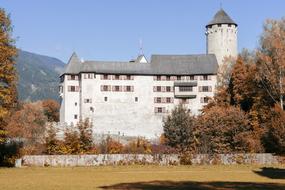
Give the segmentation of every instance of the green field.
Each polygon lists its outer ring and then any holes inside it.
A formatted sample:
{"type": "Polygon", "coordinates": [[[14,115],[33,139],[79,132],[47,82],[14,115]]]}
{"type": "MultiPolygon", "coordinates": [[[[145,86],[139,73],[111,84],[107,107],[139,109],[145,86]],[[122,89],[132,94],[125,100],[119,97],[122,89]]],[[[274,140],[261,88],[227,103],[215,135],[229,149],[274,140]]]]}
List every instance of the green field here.
{"type": "Polygon", "coordinates": [[[141,190],[164,189],[187,189],[210,190],[270,190],[285,190],[285,166],[278,166],[271,168],[267,168],[260,166],[240,166],[175,166],[171,167],[161,166],[112,166],[64,168],[4,168],[0,169],[0,190],[83,190],[106,189],[134,189],[141,190]]]}

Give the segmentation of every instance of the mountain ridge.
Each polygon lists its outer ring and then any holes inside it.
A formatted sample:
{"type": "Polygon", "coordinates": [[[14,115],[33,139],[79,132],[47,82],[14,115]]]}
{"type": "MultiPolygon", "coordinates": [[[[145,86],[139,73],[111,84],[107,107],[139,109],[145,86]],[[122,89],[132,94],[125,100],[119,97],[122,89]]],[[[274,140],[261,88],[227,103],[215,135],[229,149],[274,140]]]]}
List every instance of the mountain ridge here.
{"type": "Polygon", "coordinates": [[[18,79],[18,84],[17,86],[19,99],[22,101],[36,101],[46,99],[53,99],[59,101],[58,89],[60,72],[61,73],[65,65],[65,63],[58,59],[53,57],[38,54],[22,50],[18,50],[18,55],[16,58],[16,66],[19,78],[18,79]]]}

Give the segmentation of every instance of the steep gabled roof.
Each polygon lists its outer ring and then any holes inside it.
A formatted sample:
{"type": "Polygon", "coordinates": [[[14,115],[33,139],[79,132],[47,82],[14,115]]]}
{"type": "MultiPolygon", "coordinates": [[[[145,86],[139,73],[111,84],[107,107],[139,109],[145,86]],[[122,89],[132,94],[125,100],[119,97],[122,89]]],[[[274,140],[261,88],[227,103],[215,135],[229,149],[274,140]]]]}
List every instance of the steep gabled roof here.
{"type": "Polygon", "coordinates": [[[217,12],[212,20],[212,21],[209,22],[206,26],[206,27],[217,24],[233,24],[237,26],[237,25],[230,17],[222,8],[221,10],[220,10],[217,12]]]}
{"type": "Polygon", "coordinates": [[[207,74],[216,74],[217,72],[218,66],[215,54],[203,54],[201,55],[153,55],[150,63],[135,63],[127,62],[105,61],[86,61],[81,64],[78,58],[71,58],[69,62],[70,66],[67,66],[64,74],[78,74],[82,72],[91,72],[105,74],[124,74],[147,75],[184,75],[207,74]]]}
{"type": "Polygon", "coordinates": [[[78,73],[78,69],[79,71],[81,67],[81,63],[76,53],[74,52],[66,65],[64,69],[64,73],[63,74],[67,73],[71,74],[74,73],[78,73]]]}

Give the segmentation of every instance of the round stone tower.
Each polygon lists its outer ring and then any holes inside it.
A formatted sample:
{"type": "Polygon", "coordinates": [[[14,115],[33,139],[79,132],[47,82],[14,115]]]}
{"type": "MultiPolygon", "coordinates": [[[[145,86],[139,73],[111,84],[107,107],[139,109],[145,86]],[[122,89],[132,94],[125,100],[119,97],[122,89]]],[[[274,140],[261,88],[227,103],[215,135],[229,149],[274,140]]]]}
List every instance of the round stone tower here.
{"type": "Polygon", "coordinates": [[[212,21],[207,24],[206,27],[206,32],[207,50],[207,54],[215,54],[218,62],[219,66],[223,64],[224,57],[236,57],[237,55],[237,26],[238,26],[228,15],[223,9],[220,9],[215,15],[212,21]]]}

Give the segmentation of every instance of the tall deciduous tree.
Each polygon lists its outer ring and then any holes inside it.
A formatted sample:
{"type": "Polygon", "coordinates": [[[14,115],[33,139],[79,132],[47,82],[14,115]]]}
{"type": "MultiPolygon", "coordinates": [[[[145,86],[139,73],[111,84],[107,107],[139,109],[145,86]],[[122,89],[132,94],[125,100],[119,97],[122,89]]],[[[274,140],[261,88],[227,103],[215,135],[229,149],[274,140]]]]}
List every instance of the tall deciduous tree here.
{"type": "Polygon", "coordinates": [[[284,102],[284,88],[285,82],[284,78],[285,68],[285,18],[280,20],[267,20],[264,26],[264,30],[260,42],[260,47],[257,54],[257,63],[258,73],[259,78],[262,83],[264,89],[274,102],[272,103],[279,103],[282,110],[284,106],[283,100],[284,102]]]}
{"type": "Polygon", "coordinates": [[[10,115],[11,111],[16,105],[17,101],[16,84],[17,77],[16,73],[14,56],[15,57],[17,53],[16,48],[14,44],[14,40],[12,38],[12,27],[10,17],[6,14],[5,10],[0,8],[0,143],[5,140],[5,135],[4,126],[6,125],[5,120],[10,115]]]}

